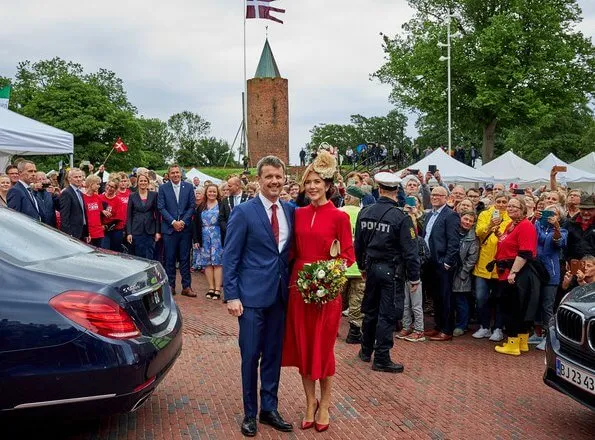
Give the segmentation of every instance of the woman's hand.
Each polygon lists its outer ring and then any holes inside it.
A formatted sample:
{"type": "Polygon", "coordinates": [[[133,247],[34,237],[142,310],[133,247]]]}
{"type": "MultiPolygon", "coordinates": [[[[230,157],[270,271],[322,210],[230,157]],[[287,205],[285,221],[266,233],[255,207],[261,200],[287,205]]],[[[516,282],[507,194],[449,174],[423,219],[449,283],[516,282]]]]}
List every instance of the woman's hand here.
{"type": "Polygon", "coordinates": [[[160,233],[156,233],[154,238],[155,242],[157,242],[161,239],[161,235],[160,233]]]}
{"type": "Polygon", "coordinates": [[[549,217],[548,219],[548,223],[552,225],[556,230],[558,230],[560,229],[560,225],[557,216],[553,216],[555,217],[549,217]]]}
{"type": "Polygon", "coordinates": [[[511,271],[507,279],[509,283],[510,284],[514,284],[516,279],[516,273],[511,271]]]}
{"type": "Polygon", "coordinates": [[[130,235],[127,235],[126,239],[129,244],[132,244],[133,239],[132,235],[128,234],[130,235]]]}
{"type": "Polygon", "coordinates": [[[585,273],[580,270],[578,270],[576,274],[578,284],[582,286],[582,285],[586,284],[585,277],[585,273]]]}
{"type": "Polygon", "coordinates": [[[492,217],[490,221],[490,228],[494,228],[498,227],[501,223],[502,222],[502,218],[500,217],[495,217],[497,218],[492,217]]]}
{"type": "Polygon", "coordinates": [[[87,244],[91,243],[91,237],[89,236],[88,235],[85,239],[87,244]]]}
{"type": "Polygon", "coordinates": [[[195,248],[193,249],[199,249],[200,247],[199,243],[194,243],[193,247],[195,248]]]}
{"type": "Polygon", "coordinates": [[[106,218],[111,218],[112,216],[112,212],[108,210],[103,210],[102,213],[106,218]]]}

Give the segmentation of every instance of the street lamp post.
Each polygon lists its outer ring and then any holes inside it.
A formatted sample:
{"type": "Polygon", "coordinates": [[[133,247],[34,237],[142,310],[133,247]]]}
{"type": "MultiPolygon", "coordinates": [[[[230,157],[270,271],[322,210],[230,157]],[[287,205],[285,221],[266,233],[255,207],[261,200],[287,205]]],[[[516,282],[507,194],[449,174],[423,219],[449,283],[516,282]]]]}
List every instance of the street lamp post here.
{"type": "Polygon", "coordinates": [[[451,155],[452,145],[452,128],[451,105],[451,19],[453,16],[449,14],[447,21],[447,44],[438,42],[438,47],[447,47],[447,57],[442,56],[438,59],[441,61],[447,61],[447,89],[448,111],[448,152],[449,156],[451,155]]]}

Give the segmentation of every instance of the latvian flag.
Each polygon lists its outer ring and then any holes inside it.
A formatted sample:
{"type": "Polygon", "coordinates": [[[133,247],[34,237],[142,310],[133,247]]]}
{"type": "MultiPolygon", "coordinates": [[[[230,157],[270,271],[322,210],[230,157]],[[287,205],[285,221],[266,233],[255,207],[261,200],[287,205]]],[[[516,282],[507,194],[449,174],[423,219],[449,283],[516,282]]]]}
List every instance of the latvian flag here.
{"type": "Polygon", "coordinates": [[[269,14],[272,12],[285,13],[285,9],[276,8],[269,5],[276,0],[247,0],[246,19],[266,19],[274,21],[279,23],[283,23],[283,21],[269,14]]]}

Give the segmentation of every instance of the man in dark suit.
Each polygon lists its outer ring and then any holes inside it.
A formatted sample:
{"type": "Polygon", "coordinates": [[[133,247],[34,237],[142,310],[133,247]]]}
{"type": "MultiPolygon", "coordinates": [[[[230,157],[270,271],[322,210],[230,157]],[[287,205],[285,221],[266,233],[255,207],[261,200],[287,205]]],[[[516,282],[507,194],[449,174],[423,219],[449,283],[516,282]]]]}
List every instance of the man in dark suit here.
{"type": "Polygon", "coordinates": [[[458,232],[460,223],[459,216],[446,204],[447,198],[447,191],[444,187],[438,186],[431,191],[431,199],[432,209],[426,214],[425,223],[425,233],[424,238],[430,250],[431,257],[426,274],[425,282],[433,297],[435,317],[435,328],[424,333],[435,341],[451,341],[454,328],[454,296],[452,292],[452,283],[458,260],[460,241],[458,232]]]}
{"type": "Polygon", "coordinates": [[[197,296],[191,288],[190,261],[190,254],[192,246],[192,218],[195,208],[195,196],[192,184],[182,181],[182,175],[180,167],[175,164],[168,168],[169,181],[160,187],[158,195],[158,209],[161,213],[162,221],[161,230],[164,248],[165,267],[172,293],[175,294],[176,272],[176,261],[179,261],[179,268],[182,281],[182,295],[193,297],[197,296]]]}
{"type": "Polygon", "coordinates": [[[36,181],[34,185],[34,194],[38,202],[38,205],[40,209],[41,221],[49,226],[56,227],[56,208],[59,209],[59,202],[57,197],[47,191],[47,189],[52,185],[50,181],[43,172],[36,172],[36,181]]]}
{"type": "Polygon", "coordinates": [[[242,360],[241,368],[244,410],[245,415],[240,431],[246,436],[255,436],[257,432],[256,417],[258,410],[258,393],[257,386],[258,370],[260,366],[261,391],[260,422],[284,432],[292,431],[292,425],[284,421],[278,411],[278,391],[281,363],[282,343],[284,331],[289,279],[288,258],[291,241],[294,208],[278,199],[285,179],[285,165],[277,157],[268,156],[258,161],[257,170],[261,191],[259,195],[245,203],[236,206],[231,216],[223,254],[224,278],[224,294],[229,313],[239,319],[239,342],[242,360]]]}
{"type": "Polygon", "coordinates": [[[36,167],[34,163],[28,160],[24,160],[18,163],[17,168],[19,175],[18,181],[8,190],[7,197],[7,206],[36,220],[41,221],[41,208],[34,194],[32,186],[36,180],[36,167]]]}
{"type": "Polygon", "coordinates": [[[87,236],[87,229],[86,218],[84,208],[83,196],[81,191],[81,187],[84,179],[82,171],[78,168],[72,168],[68,173],[69,186],[64,189],[60,195],[60,202],[59,200],[60,209],[61,227],[62,231],[77,239],[81,240],[87,236]]]}
{"type": "Polygon", "coordinates": [[[219,215],[218,219],[221,231],[222,237],[225,237],[227,226],[231,213],[236,206],[247,201],[250,197],[242,189],[242,183],[239,177],[233,176],[228,179],[229,196],[221,200],[219,207],[219,215]]]}

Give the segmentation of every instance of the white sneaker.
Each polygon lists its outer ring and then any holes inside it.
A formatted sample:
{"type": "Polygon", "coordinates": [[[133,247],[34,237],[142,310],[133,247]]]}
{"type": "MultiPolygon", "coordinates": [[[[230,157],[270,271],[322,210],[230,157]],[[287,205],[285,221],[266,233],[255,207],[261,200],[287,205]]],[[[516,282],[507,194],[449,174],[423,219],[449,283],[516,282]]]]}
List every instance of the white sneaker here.
{"type": "Polygon", "coordinates": [[[536,346],[536,349],[540,350],[545,351],[546,343],[546,341],[544,337],[543,341],[536,346]]]}
{"type": "Polygon", "coordinates": [[[491,337],[493,335],[492,334],[489,328],[485,328],[481,327],[474,333],[473,333],[472,337],[478,339],[491,337]]]}
{"type": "Polygon", "coordinates": [[[349,309],[346,309],[342,311],[342,316],[343,316],[347,317],[349,312],[349,309]]]}
{"type": "Polygon", "coordinates": [[[539,336],[534,333],[528,338],[528,344],[536,345],[541,343],[542,341],[543,343],[544,338],[539,336]]]}
{"type": "Polygon", "coordinates": [[[495,342],[499,342],[503,340],[504,338],[504,336],[502,330],[498,328],[496,328],[489,339],[490,341],[495,342]]]}

